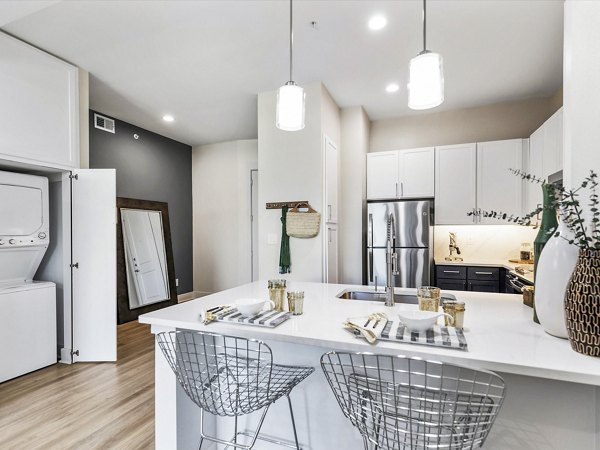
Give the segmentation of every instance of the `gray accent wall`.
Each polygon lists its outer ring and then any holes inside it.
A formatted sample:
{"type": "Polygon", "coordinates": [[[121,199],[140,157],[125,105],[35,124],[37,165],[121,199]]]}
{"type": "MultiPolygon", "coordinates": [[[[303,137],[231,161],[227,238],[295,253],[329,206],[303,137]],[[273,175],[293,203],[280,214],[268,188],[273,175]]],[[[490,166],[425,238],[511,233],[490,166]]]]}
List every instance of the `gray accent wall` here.
{"type": "Polygon", "coordinates": [[[94,111],[90,110],[89,125],[90,168],[116,168],[117,196],[144,200],[159,201],[168,203],[175,270],[175,275],[179,282],[177,294],[187,293],[193,291],[192,200],[192,147],[122,121],[115,119],[115,134],[100,130],[94,127],[94,111]],[[133,138],[136,133],[139,139],[133,138]]]}

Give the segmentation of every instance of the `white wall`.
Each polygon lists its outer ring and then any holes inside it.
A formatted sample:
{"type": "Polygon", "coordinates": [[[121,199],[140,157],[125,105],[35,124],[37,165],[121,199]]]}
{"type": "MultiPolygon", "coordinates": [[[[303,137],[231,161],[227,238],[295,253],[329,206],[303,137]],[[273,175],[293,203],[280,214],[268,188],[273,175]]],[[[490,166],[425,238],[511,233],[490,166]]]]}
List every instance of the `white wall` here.
{"type": "MultiPolygon", "coordinates": [[[[264,205],[268,202],[308,200],[313,208],[323,215],[323,133],[328,134],[338,145],[340,140],[339,110],[321,83],[315,82],[303,86],[306,93],[306,126],[302,131],[288,132],[278,130],[275,126],[276,91],[261,93],[258,97],[259,238],[259,278],[266,279],[278,276],[281,233],[281,210],[267,210],[264,205]]],[[[315,238],[309,239],[290,239],[291,263],[291,273],[285,277],[292,280],[313,281],[323,281],[323,232],[315,238]]]]}
{"type": "Polygon", "coordinates": [[[442,112],[427,112],[398,118],[375,121],[371,123],[370,151],[382,151],[456,144],[471,142],[479,142],[528,137],[562,105],[562,92],[560,88],[555,95],[549,98],[524,100],[442,112]]]}
{"type": "Polygon", "coordinates": [[[366,157],[369,147],[369,140],[370,124],[368,116],[361,106],[342,109],[341,114],[341,148],[340,157],[341,167],[340,186],[341,190],[340,203],[340,221],[341,225],[339,237],[340,251],[340,283],[355,284],[363,284],[363,269],[366,222],[366,157]]]}
{"type": "Polygon", "coordinates": [[[194,291],[212,293],[240,285],[251,281],[251,272],[250,171],[258,167],[257,140],[243,140],[193,147],[192,156],[193,222],[193,245],[194,291]]]}
{"type": "Polygon", "coordinates": [[[589,173],[590,168],[600,172],[600,2],[590,1],[568,0],[565,4],[564,83],[564,173],[566,186],[578,185],[589,173]]]}

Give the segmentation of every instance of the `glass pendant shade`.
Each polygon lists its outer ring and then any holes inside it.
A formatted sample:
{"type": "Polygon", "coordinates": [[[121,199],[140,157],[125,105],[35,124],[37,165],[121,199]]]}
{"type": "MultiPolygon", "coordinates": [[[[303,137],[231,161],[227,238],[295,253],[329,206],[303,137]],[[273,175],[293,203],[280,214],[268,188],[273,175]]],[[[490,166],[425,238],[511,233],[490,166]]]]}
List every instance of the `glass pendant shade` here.
{"type": "Polygon", "coordinates": [[[422,110],[436,107],[443,103],[444,97],[443,59],[440,54],[431,52],[424,52],[411,59],[409,72],[409,82],[408,86],[409,96],[408,106],[412,109],[417,110],[422,110]]]}
{"type": "Polygon", "coordinates": [[[276,127],[285,131],[297,131],[305,128],[305,93],[302,87],[298,86],[295,82],[291,81],[279,88],[277,96],[276,119],[276,127]]]}

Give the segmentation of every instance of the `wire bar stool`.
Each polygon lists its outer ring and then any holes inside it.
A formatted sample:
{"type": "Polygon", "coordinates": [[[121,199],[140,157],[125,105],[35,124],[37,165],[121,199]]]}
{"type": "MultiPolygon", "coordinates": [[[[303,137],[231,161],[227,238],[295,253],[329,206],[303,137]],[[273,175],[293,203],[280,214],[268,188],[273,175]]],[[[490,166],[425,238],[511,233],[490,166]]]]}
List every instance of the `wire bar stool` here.
{"type": "Polygon", "coordinates": [[[347,353],[329,352],[321,356],[322,369],[344,414],[359,431],[363,438],[365,450],[371,445],[377,450],[424,449],[473,449],[483,445],[501,408],[505,393],[505,383],[501,377],[492,372],[467,368],[456,365],[399,356],[386,356],[367,353],[347,353]]]}
{"type": "Polygon", "coordinates": [[[183,330],[159,333],[156,338],[159,346],[185,392],[195,404],[200,407],[200,450],[204,440],[246,450],[252,449],[258,439],[300,450],[290,396],[292,389],[312,373],[315,368],[280,365],[274,364],[270,347],[261,341],[237,337],[183,330]],[[283,396],[287,397],[290,412],[295,444],[276,440],[259,434],[261,428],[270,405],[283,396]],[[215,415],[235,417],[235,433],[231,442],[204,434],[204,412],[215,415]],[[253,432],[243,431],[238,432],[238,417],[260,410],[264,409],[260,418],[257,429],[253,432]],[[245,445],[238,442],[240,436],[250,437],[250,443],[245,445]]]}

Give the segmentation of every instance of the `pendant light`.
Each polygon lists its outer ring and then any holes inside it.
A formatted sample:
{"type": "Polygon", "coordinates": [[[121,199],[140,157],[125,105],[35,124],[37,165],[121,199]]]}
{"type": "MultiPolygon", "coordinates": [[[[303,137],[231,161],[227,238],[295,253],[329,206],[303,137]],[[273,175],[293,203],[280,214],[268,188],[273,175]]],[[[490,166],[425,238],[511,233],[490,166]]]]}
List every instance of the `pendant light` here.
{"type": "Polygon", "coordinates": [[[426,0],[423,0],[423,50],[415,57],[411,59],[409,69],[409,82],[408,86],[409,96],[408,105],[411,109],[418,110],[430,109],[440,105],[444,100],[444,88],[443,59],[441,55],[427,50],[426,45],[426,0]]]}
{"type": "Polygon", "coordinates": [[[290,57],[289,66],[290,76],[289,81],[279,88],[277,96],[276,119],[276,127],[285,131],[297,131],[305,128],[305,94],[303,88],[297,85],[292,76],[293,62],[293,15],[292,0],[290,0],[290,37],[289,41],[290,51],[290,57]]]}

